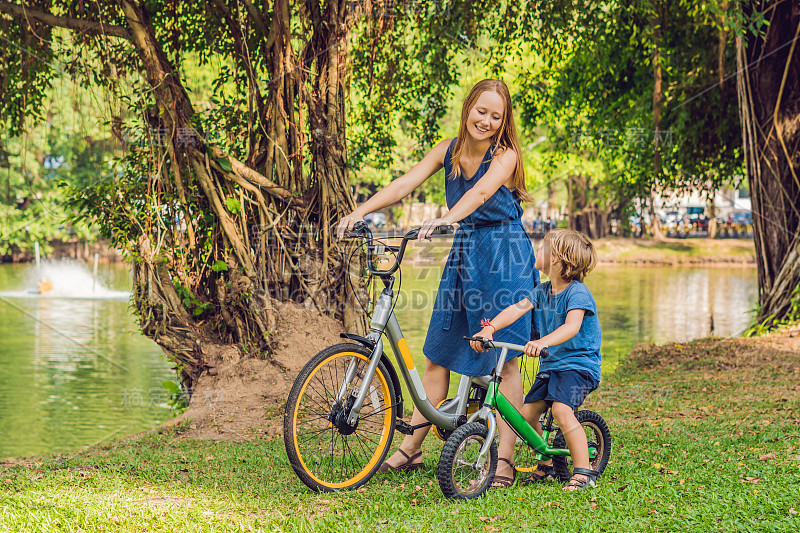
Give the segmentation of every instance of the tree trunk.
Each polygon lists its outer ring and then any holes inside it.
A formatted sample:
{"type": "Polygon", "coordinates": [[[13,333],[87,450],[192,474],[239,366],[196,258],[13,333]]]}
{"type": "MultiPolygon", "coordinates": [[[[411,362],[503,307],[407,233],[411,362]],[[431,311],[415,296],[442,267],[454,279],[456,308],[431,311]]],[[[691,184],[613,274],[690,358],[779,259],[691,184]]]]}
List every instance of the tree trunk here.
{"type": "Polygon", "coordinates": [[[717,214],[715,201],[716,195],[716,191],[713,190],[708,193],[707,204],[708,228],[708,238],[712,239],[716,238],[717,230],[717,214]]]}
{"type": "Polygon", "coordinates": [[[653,65],[654,84],[653,89],[654,152],[653,157],[653,183],[650,196],[650,207],[651,231],[654,238],[658,240],[663,238],[660,222],[656,212],[654,198],[658,194],[661,174],[661,154],[660,137],[661,115],[661,103],[663,95],[662,86],[662,75],[661,42],[664,7],[660,0],[655,4],[655,14],[653,22],[653,42],[654,46],[653,65]]]}
{"type": "Polygon", "coordinates": [[[610,214],[614,208],[600,204],[601,197],[597,186],[590,185],[588,176],[580,174],[568,175],[567,183],[569,228],[583,232],[591,239],[604,238],[608,233],[610,214]]]}
{"type": "Polygon", "coordinates": [[[752,201],[754,238],[756,250],[759,285],[759,312],[756,320],[769,326],[789,314],[792,291],[800,284],[800,207],[797,200],[800,196],[800,73],[800,51],[796,46],[800,28],[800,18],[794,2],[757,2],[749,8],[765,11],[770,23],[764,36],[755,36],[748,32],[745,37],[737,36],[737,82],[745,157],[752,201]]]}

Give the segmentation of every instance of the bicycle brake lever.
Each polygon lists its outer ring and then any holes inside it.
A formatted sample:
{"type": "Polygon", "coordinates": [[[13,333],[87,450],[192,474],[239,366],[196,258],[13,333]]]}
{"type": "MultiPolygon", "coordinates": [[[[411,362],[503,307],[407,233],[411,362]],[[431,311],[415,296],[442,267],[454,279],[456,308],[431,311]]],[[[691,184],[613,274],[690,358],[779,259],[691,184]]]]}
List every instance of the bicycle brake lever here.
{"type": "Polygon", "coordinates": [[[353,226],[352,230],[344,233],[344,238],[356,238],[364,234],[368,228],[366,222],[360,221],[353,226]]]}

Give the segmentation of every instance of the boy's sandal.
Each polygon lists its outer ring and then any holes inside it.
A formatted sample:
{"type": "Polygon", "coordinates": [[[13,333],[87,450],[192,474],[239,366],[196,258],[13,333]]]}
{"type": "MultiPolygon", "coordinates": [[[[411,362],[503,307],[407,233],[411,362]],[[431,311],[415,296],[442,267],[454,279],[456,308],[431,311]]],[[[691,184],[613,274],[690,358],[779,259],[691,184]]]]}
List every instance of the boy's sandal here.
{"type": "Polygon", "coordinates": [[[506,458],[500,457],[499,460],[507,463],[511,468],[513,473],[512,477],[502,476],[495,476],[491,486],[497,488],[505,488],[510,487],[514,483],[516,476],[516,470],[515,466],[513,462],[506,458]]]}
{"type": "Polygon", "coordinates": [[[600,474],[598,471],[592,469],[578,468],[573,468],[573,474],[564,490],[582,490],[591,487],[593,488],[597,486],[596,481],[600,474]],[[576,479],[576,475],[587,477],[586,480],[576,479]]]}
{"type": "Polygon", "coordinates": [[[557,475],[553,466],[554,465],[538,464],[536,470],[525,480],[521,481],[521,484],[535,484],[544,483],[550,480],[557,480],[557,475]]]}
{"type": "Polygon", "coordinates": [[[406,462],[394,467],[385,462],[381,466],[377,471],[381,473],[396,472],[400,472],[411,473],[424,467],[423,462],[414,463],[413,461],[422,455],[421,451],[411,456],[410,456],[401,449],[397,450],[408,460],[406,462]]]}

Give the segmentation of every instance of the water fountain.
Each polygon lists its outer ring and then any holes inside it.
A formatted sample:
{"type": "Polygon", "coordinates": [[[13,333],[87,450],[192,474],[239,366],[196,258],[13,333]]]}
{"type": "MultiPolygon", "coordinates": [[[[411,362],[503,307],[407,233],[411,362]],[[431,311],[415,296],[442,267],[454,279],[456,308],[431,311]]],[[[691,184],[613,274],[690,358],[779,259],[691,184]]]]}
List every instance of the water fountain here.
{"type": "Polygon", "coordinates": [[[107,288],[97,277],[97,259],[94,265],[94,275],[83,263],[73,260],[42,260],[31,266],[23,273],[21,288],[17,290],[0,292],[0,296],[19,298],[76,299],[105,300],[110,299],[117,300],[127,300],[130,296],[129,291],[118,291],[107,288]]]}

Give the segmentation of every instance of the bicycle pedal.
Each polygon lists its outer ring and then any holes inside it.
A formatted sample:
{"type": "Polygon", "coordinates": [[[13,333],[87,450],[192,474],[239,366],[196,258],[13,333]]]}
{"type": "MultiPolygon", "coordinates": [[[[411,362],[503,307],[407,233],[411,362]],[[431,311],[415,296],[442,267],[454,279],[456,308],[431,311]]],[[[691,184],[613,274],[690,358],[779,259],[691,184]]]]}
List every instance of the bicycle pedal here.
{"type": "Polygon", "coordinates": [[[404,421],[400,419],[396,419],[396,430],[401,433],[405,435],[412,435],[414,431],[413,427],[404,421]]]}

